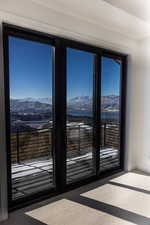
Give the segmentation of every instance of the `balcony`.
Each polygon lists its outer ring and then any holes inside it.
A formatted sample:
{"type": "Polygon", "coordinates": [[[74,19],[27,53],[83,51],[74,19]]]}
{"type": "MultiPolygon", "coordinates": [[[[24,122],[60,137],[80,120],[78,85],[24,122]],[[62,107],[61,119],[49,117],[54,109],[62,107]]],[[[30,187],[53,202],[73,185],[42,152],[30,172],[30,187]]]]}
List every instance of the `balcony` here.
{"type": "MultiPolygon", "coordinates": [[[[11,137],[12,171],[12,184],[13,198],[15,199],[27,196],[39,191],[44,188],[44,189],[48,189],[53,187],[54,183],[53,156],[52,147],[52,129],[41,129],[41,130],[26,132],[20,132],[12,133],[11,137]]],[[[77,124],[72,127],[70,123],[67,127],[67,182],[70,183],[83,177],[88,177],[94,173],[93,167],[92,152],[92,127],[89,125],[81,124],[77,124]]],[[[100,171],[104,171],[118,167],[120,162],[119,149],[119,124],[115,123],[104,123],[101,127],[101,133],[102,139],[100,155],[100,171]]]]}

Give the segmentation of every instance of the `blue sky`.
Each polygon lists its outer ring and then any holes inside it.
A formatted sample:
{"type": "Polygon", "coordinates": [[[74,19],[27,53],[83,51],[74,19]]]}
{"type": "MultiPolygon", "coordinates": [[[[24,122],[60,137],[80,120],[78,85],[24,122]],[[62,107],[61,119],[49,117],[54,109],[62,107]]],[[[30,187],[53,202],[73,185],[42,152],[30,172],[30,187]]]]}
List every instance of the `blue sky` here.
{"type": "MultiPolygon", "coordinates": [[[[52,47],[48,45],[12,37],[9,37],[9,58],[10,80],[10,93],[11,97],[16,98],[23,98],[30,97],[34,98],[51,97],[52,93],[52,47]]],[[[92,96],[93,72],[93,54],[87,52],[71,49],[67,49],[67,92],[68,98],[79,96],[92,96]]],[[[112,95],[110,94],[118,95],[119,91],[120,75],[120,65],[113,60],[108,58],[102,57],[102,95],[112,95]]]]}
{"type": "Polygon", "coordinates": [[[46,44],[35,42],[23,40],[18,38],[10,37],[9,40],[9,58],[10,80],[10,93],[11,97],[18,98],[22,98],[31,97],[36,98],[41,97],[50,97],[52,94],[52,57],[52,47],[46,44]]]}
{"type": "Polygon", "coordinates": [[[110,95],[119,95],[120,89],[120,68],[121,70],[120,64],[113,60],[113,59],[105,57],[102,57],[102,66],[101,83],[101,91],[103,96],[110,95]]]}
{"type": "Polygon", "coordinates": [[[69,98],[72,98],[76,96],[92,96],[93,88],[92,89],[93,83],[93,54],[86,52],[78,50],[68,48],[67,51],[67,93],[69,96],[69,98]]]}

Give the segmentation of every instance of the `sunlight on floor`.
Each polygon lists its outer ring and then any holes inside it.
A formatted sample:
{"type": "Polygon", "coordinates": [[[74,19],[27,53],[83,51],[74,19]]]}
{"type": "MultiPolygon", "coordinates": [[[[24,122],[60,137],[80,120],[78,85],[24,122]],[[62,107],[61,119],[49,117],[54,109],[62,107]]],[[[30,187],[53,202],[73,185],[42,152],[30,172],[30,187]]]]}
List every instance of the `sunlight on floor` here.
{"type": "MultiPolygon", "coordinates": [[[[150,218],[150,195],[145,193],[142,193],[138,191],[132,190],[128,188],[123,187],[119,187],[111,184],[107,184],[105,185],[97,188],[86,193],[82,194],[82,196],[87,197],[94,200],[106,203],[125,210],[139,214],[143,216],[148,217],[150,218]]],[[[124,184],[130,185],[129,188],[132,184],[139,188],[144,187],[146,188],[146,184],[148,181],[150,186],[150,177],[136,174],[129,173],[118,178],[117,178],[110,181],[124,182],[124,184]],[[127,183],[125,182],[127,179],[127,183]],[[133,180],[132,181],[132,182],[129,181],[133,180]],[[141,182],[145,181],[144,182],[144,183],[141,182]]]]}
{"type": "Polygon", "coordinates": [[[136,174],[136,173],[131,172],[126,174],[125,174],[120,177],[116,178],[110,181],[120,184],[122,184],[134,187],[145,190],[150,191],[150,176],[140,174],[136,174]]]}
{"type": "Polygon", "coordinates": [[[104,225],[130,225],[135,224],[116,217],[91,208],[72,201],[65,199],[63,199],[56,202],[40,208],[26,213],[29,216],[45,224],[50,225],[84,225],[82,224],[91,225],[97,225],[95,224],[104,225]]]}
{"type": "Polygon", "coordinates": [[[23,210],[20,214],[14,214],[16,218],[12,216],[12,220],[10,219],[9,225],[20,225],[19,218],[24,219],[24,225],[32,224],[45,225],[84,225],[82,224],[91,225],[129,225],[136,224],[141,225],[150,224],[150,177],[148,176],[136,173],[128,173],[109,181],[106,184],[102,185],[101,182],[96,182],[92,184],[84,186],[71,192],[64,194],[45,203],[44,202],[39,205],[32,205],[34,206],[23,210]],[[15,223],[11,223],[13,219],[15,223]]]}

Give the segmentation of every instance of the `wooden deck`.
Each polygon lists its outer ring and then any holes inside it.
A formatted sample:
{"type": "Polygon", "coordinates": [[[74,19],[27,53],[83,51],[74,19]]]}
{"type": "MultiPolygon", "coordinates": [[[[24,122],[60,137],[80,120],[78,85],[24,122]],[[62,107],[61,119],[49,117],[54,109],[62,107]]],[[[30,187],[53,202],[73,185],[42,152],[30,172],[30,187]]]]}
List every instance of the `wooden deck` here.
{"type": "MultiPolygon", "coordinates": [[[[13,199],[17,199],[18,198],[27,196],[40,191],[52,188],[54,186],[53,179],[53,164],[52,159],[39,159],[39,160],[27,162],[22,162],[19,164],[13,164],[12,167],[12,185],[13,199]]],[[[70,183],[83,177],[87,177],[93,174],[93,166],[92,153],[85,153],[87,154],[76,156],[78,157],[69,157],[67,160],[67,183],[70,183]]],[[[106,149],[102,149],[100,155],[100,169],[101,171],[116,167],[119,165],[119,151],[114,149],[108,148],[106,149]]]]}

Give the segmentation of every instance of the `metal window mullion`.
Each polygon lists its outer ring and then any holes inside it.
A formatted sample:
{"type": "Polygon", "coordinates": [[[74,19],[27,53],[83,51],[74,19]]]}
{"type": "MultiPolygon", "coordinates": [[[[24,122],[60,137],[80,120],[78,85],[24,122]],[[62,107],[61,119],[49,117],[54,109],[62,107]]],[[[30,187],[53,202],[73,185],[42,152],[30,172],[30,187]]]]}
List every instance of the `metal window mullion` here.
{"type": "Polygon", "coordinates": [[[8,41],[9,36],[8,32],[3,27],[3,42],[4,66],[4,79],[5,97],[5,117],[6,123],[5,121],[6,127],[6,142],[7,160],[7,177],[8,181],[7,185],[8,195],[8,207],[10,207],[12,202],[12,184],[11,173],[12,175],[11,166],[11,136],[10,119],[10,97],[9,76],[9,39],[8,41]]]}
{"type": "Polygon", "coordinates": [[[53,80],[54,88],[53,98],[54,106],[54,114],[53,112],[54,120],[54,130],[53,137],[54,153],[55,174],[56,190],[59,192],[63,192],[66,184],[66,49],[61,41],[62,40],[56,39],[55,42],[55,75],[53,80]]]}
{"type": "Polygon", "coordinates": [[[100,122],[100,98],[101,80],[101,56],[96,54],[94,58],[94,77],[93,94],[93,117],[94,115],[93,122],[93,148],[95,167],[95,172],[97,176],[99,174],[100,158],[100,122]]]}
{"type": "Polygon", "coordinates": [[[121,68],[121,72],[120,89],[120,97],[121,95],[120,102],[120,168],[124,170],[125,168],[124,162],[125,160],[125,124],[126,118],[125,120],[126,112],[126,92],[127,76],[127,57],[123,57],[121,61],[122,63],[121,68]]]}

